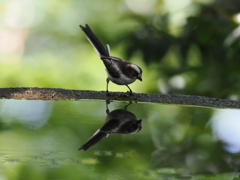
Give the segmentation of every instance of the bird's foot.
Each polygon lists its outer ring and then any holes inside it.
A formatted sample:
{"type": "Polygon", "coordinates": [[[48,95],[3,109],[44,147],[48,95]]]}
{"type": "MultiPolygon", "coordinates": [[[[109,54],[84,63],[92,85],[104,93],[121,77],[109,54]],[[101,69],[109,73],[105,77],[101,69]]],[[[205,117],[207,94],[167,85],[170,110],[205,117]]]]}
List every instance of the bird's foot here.
{"type": "Polygon", "coordinates": [[[127,91],[127,94],[131,96],[134,96],[134,93],[131,91],[127,91]]]}

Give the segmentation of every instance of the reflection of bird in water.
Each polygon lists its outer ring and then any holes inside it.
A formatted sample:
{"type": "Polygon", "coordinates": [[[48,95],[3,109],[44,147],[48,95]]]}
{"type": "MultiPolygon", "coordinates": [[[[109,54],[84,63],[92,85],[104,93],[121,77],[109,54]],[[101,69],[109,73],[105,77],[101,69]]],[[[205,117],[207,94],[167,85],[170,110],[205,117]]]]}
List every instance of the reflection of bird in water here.
{"type": "Polygon", "coordinates": [[[94,145],[104,137],[106,137],[110,134],[133,134],[139,132],[141,129],[141,121],[143,120],[137,120],[136,116],[132,113],[128,111],[127,110],[127,106],[131,104],[128,104],[128,105],[123,108],[125,109],[117,109],[109,113],[108,107],[107,110],[107,116],[106,121],[102,128],[98,129],[93,135],[79,150],[84,149],[82,150],[86,150],[89,148],[94,145]]]}

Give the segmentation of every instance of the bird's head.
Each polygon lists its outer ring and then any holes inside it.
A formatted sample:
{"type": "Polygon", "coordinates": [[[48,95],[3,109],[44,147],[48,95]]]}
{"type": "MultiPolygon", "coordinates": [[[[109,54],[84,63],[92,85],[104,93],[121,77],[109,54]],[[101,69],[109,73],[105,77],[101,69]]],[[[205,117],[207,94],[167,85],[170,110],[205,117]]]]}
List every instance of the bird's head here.
{"type": "Polygon", "coordinates": [[[130,69],[130,71],[131,77],[139,80],[142,81],[142,69],[138,66],[134,64],[131,64],[130,69]]]}

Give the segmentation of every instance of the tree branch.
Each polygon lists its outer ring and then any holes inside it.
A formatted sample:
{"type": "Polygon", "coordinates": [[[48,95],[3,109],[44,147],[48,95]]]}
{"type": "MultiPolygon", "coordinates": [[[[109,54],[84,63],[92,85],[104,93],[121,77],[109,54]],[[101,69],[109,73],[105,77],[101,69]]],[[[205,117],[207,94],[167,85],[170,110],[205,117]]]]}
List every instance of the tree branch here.
{"type": "Polygon", "coordinates": [[[76,90],[53,88],[29,88],[25,87],[23,88],[0,88],[0,99],[15,99],[38,100],[79,100],[84,99],[99,100],[103,100],[110,99],[108,100],[128,101],[145,102],[158,103],[171,104],[190,105],[211,107],[222,108],[240,108],[240,101],[235,101],[215,98],[211,98],[200,96],[181,95],[167,94],[158,94],[136,93],[131,94],[124,92],[110,92],[108,96],[107,96],[105,91],[96,91],[80,90],[76,90]]]}

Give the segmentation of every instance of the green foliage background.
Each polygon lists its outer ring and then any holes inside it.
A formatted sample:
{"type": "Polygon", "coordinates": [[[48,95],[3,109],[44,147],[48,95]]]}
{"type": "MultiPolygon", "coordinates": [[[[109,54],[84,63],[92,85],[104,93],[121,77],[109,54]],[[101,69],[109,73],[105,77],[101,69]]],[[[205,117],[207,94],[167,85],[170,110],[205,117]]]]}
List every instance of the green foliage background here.
{"type": "MultiPolygon", "coordinates": [[[[234,99],[239,100],[240,75],[239,71],[240,59],[240,0],[234,0],[128,0],[122,1],[98,0],[64,0],[60,1],[54,0],[49,1],[45,0],[0,0],[0,88],[9,87],[39,87],[62,88],[86,90],[105,90],[106,82],[106,74],[104,67],[78,25],[88,23],[102,42],[111,46],[112,55],[119,57],[137,64],[143,69],[143,82],[136,81],[131,87],[134,92],[194,94],[220,98],[234,99]]],[[[235,174],[229,172],[239,172],[239,157],[226,152],[222,148],[222,143],[213,139],[211,129],[207,124],[212,115],[212,110],[207,108],[192,110],[196,108],[149,104],[135,104],[139,108],[133,109],[138,118],[142,118],[145,126],[136,138],[117,136],[108,141],[104,141],[93,147],[91,151],[83,152],[76,151],[93,133],[96,129],[102,125],[105,118],[105,104],[101,102],[96,106],[90,101],[25,102],[21,101],[2,100],[0,104],[1,108],[8,107],[8,111],[1,111],[0,118],[0,138],[1,142],[0,157],[1,166],[0,171],[0,178],[17,179],[77,179],[86,177],[93,179],[135,179],[155,179],[159,178],[172,179],[184,178],[193,179],[217,179],[226,175],[226,179],[233,179],[235,174]],[[31,121],[37,121],[39,127],[31,126],[31,121]],[[113,148],[106,152],[107,147],[113,148]],[[26,111],[26,116],[20,115],[26,111]],[[192,177],[192,172],[197,174],[192,177]]],[[[126,87],[117,86],[111,83],[109,88],[113,91],[127,91],[126,87]]]]}
{"type": "MultiPolygon", "coordinates": [[[[169,0],[134,1],[134,0],[118,1],[101,0],[79,1],[75,0],[53,1],[26,0],[22,1],[11,0],[9,1],[0,1],[1,22],[1,35],[0,58],[1,82],[0,87],[43,87],[97,90],[105,90],[106,73],[103,65],[80,29],[79,24],[89,24],[104,44],[110,44],[113,56],[117,56],[137,64],[143,68],[143,82],[135,82],[131,87],[136,92],[173,93],[202,95],[221,98],[239,99],[239,85],[240,77],[238,68],[240,64],[239,26],[240,22],[240,2],[236,0],[200,0],[196,1],[190,0],[175,1],[169,0]]],[[[126,87],[110,84],[110,90],[117,91],[126,91],[126,87]]]]}

